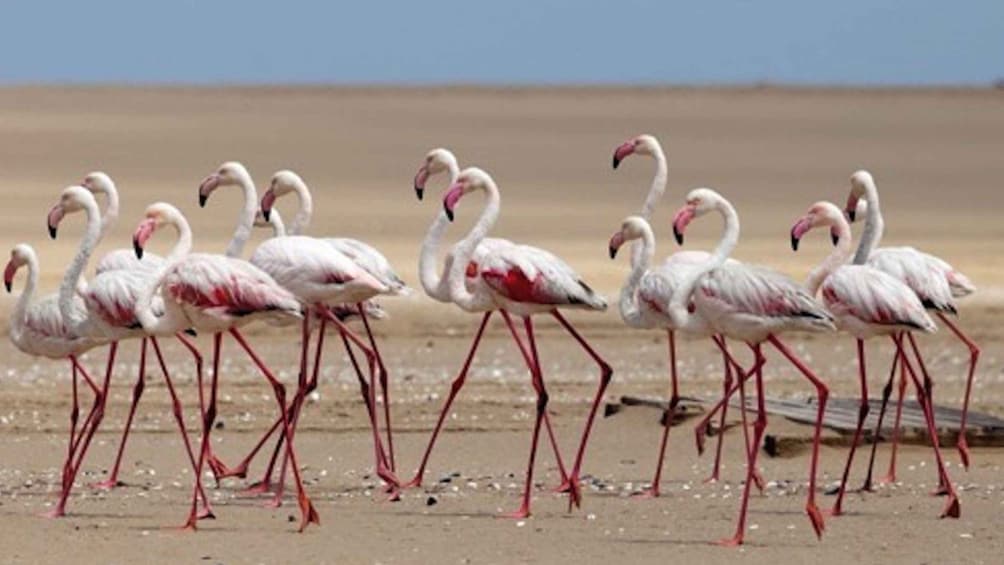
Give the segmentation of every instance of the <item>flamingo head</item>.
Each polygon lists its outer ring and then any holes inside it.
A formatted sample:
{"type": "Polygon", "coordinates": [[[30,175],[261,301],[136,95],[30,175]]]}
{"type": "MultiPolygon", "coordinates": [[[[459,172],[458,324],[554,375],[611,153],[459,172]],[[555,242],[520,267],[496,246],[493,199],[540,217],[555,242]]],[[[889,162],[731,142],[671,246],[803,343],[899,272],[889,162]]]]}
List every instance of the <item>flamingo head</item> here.
{"type": "Polygon", "coordinates": [[[793,226],[790,233],[792,249],[797,252],[800,240],[804,235],[813,229],[826,226],[830,227],[831,238],[835,246],[839,239],[839,233],[836,227],[843,215],[842,211],[833,203],[821,201],[812,205],[808,210],[793,226]]]}
{"type": "Polygon", "coordinates": [[[627,242],[642,238],[648,225],[646,221],[639,216],[629,216],[623,220],[620,230],[614,233],[610,239],[608,247],[610,258],[614,259],[618,252],[619,248],[627,242]]]}
{"type": "Polygon", "coordinates": [[[172,214],[176,213],[176,209],[169,204],[160,202],[149,205],[146,210],[142,219],[134,232],[133,239],[134,250],[138,259],[142,259],[145,246],[155,231],[167,223],[172,214]]]}
{"type": "Polygon", "coordinates": [[[200,207],[204,207],[210,195],[219,187],[224,186],[241,184],[250,181],[250,176],[247,170],[241,163],[234,161],[224,163],[213,173],[208,176],[200,183],[199,190],[199,203],[200,207]]]}
{"type": "Polygon", "coordinates": [[[658,140],[654,136],[647,134],[643,134],[626,141],[616,148],[613,157],[612,164],[614,169],[618,168],[622,160],[628,156],[634,154],[650,156],[656,154],[660,147],[658,140]]]}
{"type": "Polygon", "coordinates": [[[50,237],[54,240],[57,235],[58,227],[65,215],[83,210],[90,204],[96,209],[97,205],[93,195],[85,188],[81,186],[72,186],[64,189],[61,194],[58,202],[50,210],[47,216],[47,225],[50,237]]]}
{"type": "Polygon", "coordinates": [[[869,187],[874,185],[874,180],[871,174],[865,170],[859,170],[852,174],[850,181],[851,188],[846,207],[845,212],[847,219],[853,223],[859,214],[859,207],[869,187]]]}
{"type": "Polygon", "coordinates": [[[684,240],[684,234],[687,227],[692,220],[705,214],[714,209],[717,202],[721,197],[713,190],[706,188],[693,189],[687,196],[685,205],[678,210],[674,217],[673,224],[674,236],[678,244],[682,245],[684,240]]]}
{"type": "Polygon", "coordinates": [[[99,193],[108,194],[114,185],[112,180],[109,175],[101,171],[95,171],[87,174],[80,185],[94,193],[99,193]]]}
{"type": "Polygon", "coordinates": [[[423,199],[425,186],[429,178],[437,174],[450,170],[451,166],[457,168],[457,161],[452,152],[444,148],[437,148],[432,150],[427,154],[423,163],[418,170],[414,178],[414,190],[419,201],[423,199]]]}
{"type": "Polygon", "coordinates": [[[22,243],[15,246],[10,253],[10,259],[7,264],[4,271],[4,282],[5,288],[8,293],[12,291],[12,283],[18,269],[29,262],[29,257],[34,253],[28,244],[22,243]]]}
{"type": "Polygon", "coordinates": [[[270,181],[269,187],[264,194],[260,203],[260,210],[267,224],[271,211],[277,198],[288,194],[295,191],[297,186],[304,185],[304,182],[298,174],[290,170],[280,170],[273,175],[270,181]]]}
{"type": "Polygon", "coordinates": [[[456,205],[462,197],[475,190],[485,190],[493,182],[489,174],[478,167],[469,167],[460,173],[454,183],[450,186],[445,195],[443,203],[446,216],[452,222],[454,218],[454,209],[456,205]]]}

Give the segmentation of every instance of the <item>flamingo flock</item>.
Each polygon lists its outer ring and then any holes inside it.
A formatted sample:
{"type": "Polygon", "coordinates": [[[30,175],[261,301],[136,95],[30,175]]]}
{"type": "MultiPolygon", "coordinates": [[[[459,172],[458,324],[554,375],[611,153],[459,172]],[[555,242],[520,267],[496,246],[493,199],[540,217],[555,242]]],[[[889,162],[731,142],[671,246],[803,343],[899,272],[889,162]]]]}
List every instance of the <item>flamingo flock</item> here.
{"type": "MultiPolygon", "coordinates": [[[[373,467],[392,500],[403,490],[420,486],[439,434],[466,379],[492,315],[498,314],[521,355],[537,400],[520,505],[506,517],[530,516],[534,468],[542,428],[562,478],[555,490],[568,495],[569,510],[582,504],[581,480],[594,419],[615,371],[598,349],[566,319],[563,310],[605,311],[609,303],[559,257],[541,248],[489,236],[501,213],[502,190],[490,174],[479,167],[461,168],[453,152],[439,147],[425,155],[412,184],[420,201],[433,178],[444,173],[446,190],[420,249],[417,278],[428,297],[481,316],[468,351],[454,377],[414,476],[402,482],[395,455],[390,401],[390,373],[369,321],[386,316],[377,299],[412,292],[379,249],[355,238],[306,236],[315,206],[307,183],[290,169],[274,173],[260,198],[249,171],[239,162],[225,162],[198,184],[198,204],[204,208],[215,191],[235,186],[243,196],[232,238],[223,253],[193,252],[193,234],[186,216],[171,203],[151,203],[133,231],[131,248],[116,249],[97,260],[93,277],[83,277],[95,248],[112,230],[119,216],[119,193],[109,174],[92,172],[78,185],[65,188],[46,216],[50,237],[57,238],[60,224],[81,211],[86,228],[56,294],[36,298],[40,267],[35,249],[24,242],[13,247],[3,277],[8,293],[23,266],[27,276],[11,317],[10,341],[28,355],[70,361],[72,398],[67,449],[61,471],[59,499],[47,517],[62,517],[90,444],[103,421],[119,342],[139,341],[139,365],[127,418],[111,472],[97,487],[116,489],[130,429],[145,388],[147,352],[152,348],[171,398],[173,414],[194,474],[191,503],[184,527],[195,530],[200,520],[216,517],[202,478],[206,469],[216,478],[247,477],[249,466],[272,437],[278,435],[264,475],[247,490],[270,496],[267,506],[282,505],[287,470],[292,472],[302,529],[321,520],[302,481],[295,442],[307,395],[317,388],[327,330],[337,332],[359,383],[373,441],[373,467]],[[243,460],[228,467],[212,450],[224,335],[232,339],[269,383],[277,409],[274,422],[243,460]],[[534,319],[551,316],[597,368],[597,385],[573,458],[566,466],[552,423],[534,319]],[[255,322],[301,329],[296,388],[289,390],[241,331],[255,322]],[[202,441],[193,449],[181,405],[159,342],[160,338],[175,338],[191,355],[198,391],[202,441]],[[440,258],[444,236],[473,193],[484,197],[474,225],[440,258]],[[96,379],[80,361],[81,354],[99,348],[108,349],[104,376],[96,379]],[[212,335],[211,371],[205,388],[204,355],[190,338],[197,333],[212,335]],[[152,238],[167,230],[174,243],[165,258],[145,251],[152,238]],[[284,223],[275,205],[285,196],[295,195],[297,211],[284,223]],[[244,257],[253,228],[271,229],[271,236],[244,257]],[[94,398],[81,422],[81,388],[94,398]],[[346,323],[354,317],[362,323],[363,336],[346,323]],[[382,413],[378,410],[377,389],[383,396],[382,413]],[[96,196],[107,201],[102,212],[96,196]]],[[[723,361],[722,396],[694,429],[699,453],[712,420],[723,430],[731,396],[739,392],[746,476],[735,531],[720,544],[744,544],[751,489],[764,487],[757,463],[767,424],[764,372],[769,346],[803,376],[815,394],[816,413],[805,511],[817,536],[824,534],[825,516],[841,516],[851,468],[869,411],[865,341],[888,337],[895,350],[878,417],[878,434],[899,372],[894,438],[887,480],[894,480],[899,422],[907,384],[915,387],[937,463],[938,493],[948,497],[942,517],[960,517],[960,502],[938,442],[931,378],[914,334],[936,332],[935,317],[970,351],[958,449],[963,466],[971,464],[965,425],[980,349],[955,322],[956,300],[975,291],[972,281],[943,260],[910,247],[878,248],[884,228],[876,182],[866,170],[853,173],[846,208],[820,200],[795,221],[789,236],[794,251],[813,229],[828,231],[834,249],[801,284],[773,269],[731,258],[740,240],[740,214],[724,195],[706,187],[690,191],[669,223],[680,246],[690,224],[706,216],[720,216],[724,229],[711,251],[683,250],[656,261],[654,216],[667,188],[667,158],[655,136],[641,134],[617,146],[612,157],[614,170],[632,155],[652,157],[657,169],[638,214],[624,218],[606,245],[611,259],[630,244],[630,267],[617,304],[627,327],[665,332],[668,349],[669,396],[651,482],[639,497],[659,498],[670,427],[681,399],[676,337],[710,339],[723,361]],[[824,512],[816,503],[820,439],[829,393],[828,384],[786,341],[790,333],[828,333],[845,331],[856,343],[861,404],[834,506],[824,512]],[[733,354],[728,342],[750,349],[753,363],[744,367],[733,354]],[[865,224],[857,250],[853,249],[851,223],[863,217],[865,224]],[[753,379],[756,410],[747,415],[746,384],[753,379]]],[[[719,432],[710,481],[719,480],[724,435],[719,432]]],[[[874,441],[863,490],[873,488],[874,441]]]]}

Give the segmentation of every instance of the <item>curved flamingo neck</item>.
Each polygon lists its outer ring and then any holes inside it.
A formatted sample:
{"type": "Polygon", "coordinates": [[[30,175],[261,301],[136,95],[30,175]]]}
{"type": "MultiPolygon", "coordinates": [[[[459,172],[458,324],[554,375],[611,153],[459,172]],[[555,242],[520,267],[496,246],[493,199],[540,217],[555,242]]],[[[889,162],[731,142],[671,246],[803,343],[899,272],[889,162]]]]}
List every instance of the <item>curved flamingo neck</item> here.
{"type": "Polygon", "coordinates": [[[95,185],[93,192],[104,194],[107,203],[104,211],[102,215],[101,227],[102,237],[106,236],[118,219],[120,211],[120,200],[116,185],[109,177],[106,181],[100,182],[95,185]]]}
{"type": "Polygon", "coordinates": [[[177,234],[177,238],[161,267],[155,275],[150,278],[150,283],[141,290],[137,298],[134,313],[146,332],[151,334],[162,335],[174,333],[183,329],[183,323],[171,315],[174,310],[165,304],[165,312],[163,316],[157,316],[152,309],[153,296],[160,287],[168,270],[190,253],[192,246],[192,232],[188,221],[180,212],[172,211],[166,215],[164,223],[173,226],[177,234]]]}
{"type": "Polygon", "coordinates": [[[848,222],[838,209],[834,208],[835,213],[827,213],[824,225],[829,226],[835,235],[839,238],[835,247],[831,253],[816,267],[809,273],[805,286],[810,295],[815,296],[823,282],[839,267],[846,264],[853,251],[851,230],[848,222]]]}
{"type": "Polygon", "coordinates": [[[289,235],[302,235],[308,228],[312,218],[313,205],[312,196],[307,186],[302,180],[293,183],[293,189],[298,198],[299,204],[298,210],[288,228],[289,235]]]}
{"type": "Polygon", "coordinates": [[[641,313],[638,300],[638,287],[641,280],[648,270],[655,251],[655,241],[653,232],[649,224],[642,224],[642,239],[632,244],[632,268],[625,284],[620,293],[619,307],[622,318],[626,323],[634,325],[640,323],[641,313]],[[633,260],[636,255],[638,260],[633,260]]]}
{"type": "Polygon", "coordinates": [[[250,237],[259,203],[258,202],[256,189],[252,179],[246,174],[242,174],[237,184],[242,190],[244,200],[233,235],[225,251],[225,255],[229,257],[241,257],[247,242],[250,237]]]}
{"type": "MultiPolygon", "coordinates": [[[[442,238],[450,222],[440,207],[436,217],[430,225],[421,247],[419,261],[419,273],[420,281],[427,295],[438,300],[448,300],[449,290],[444,283],[448,278],[449,273],[446,267],[440,273],[438,263],[438,254],[442,238]]],[[[453,184],[459,175],[459,167],[455,159],[448,161],[449,186],[453,184]]]]}
{"type": "Polygon", "coordinates": [[[78,290],[79,281],[91,255],[101,239],[101,216],[96,202],[92,197],[84,200],[83,205],[86,215],[86,228],[77,252],[64,275],[59,288],[58,299],[59,309],[64,320],[71,329],[85,321],[78,310],[73,307],[73,300],[78,290]]]}
{"type": "Polygon", "coordinates": [[[11,339],[16,342],[23,333],[28,308],[30,305],[37,287],[39,268],[37,256],[33,249],[28,248],[26,260],[27,276],[25,285],[16,303],[10,318],[11,326],[11,339]]]}
{"type": "Polygon", "coordinates": [[[487,197],[484,208],[478,220],[464,239],[455,246],[455,254],[449,270],[448,282],[451,299],[463,309],[479,309],[485,306],[475,295],[468,291],[465,278],[467,266],[471,259],[476,248],[480,244],[497,221],[500,211],[500,196],[497,186],[492,179],[488,179],[485,184],[485,190],[487,197]]]}
{"type": "Polygon", "coordinates": [[[738,215],[735,209],[728,200],[718,195],[714,206],[724,220],[724,229],[723,234],[711,255],[700,267],[693,269],[676,290],[673,295],[668,308],[672,322],[679,328],[686,327],[690,317],[686,306],[699,280],[713,270],[721,266],[729,257],[737,245],[740,233],[740,225],[738,215]]]}
{"type": "Polygon", "coordinates": [[[853,264],[865,264],[870,256],[881,240],[884,232],[884,222],[881,212],[877,188],[873,181],[869,180],[865,183],[865,192],[864,197],[868,205],[865,226],[856,252],[853,259],[853,264]]]}
{"type": "Polygon", "coordinates": [[[288,233],[281,215],[277,209],[273,208],[270,213],[269,223],[273,231],[273,237],[284,237],[288,233]]]}
{"type": "MultiPolygon", "coordinates": [[[[656,162],[656,170],[648,193],[642,207],[640,216],[650,223],[655,207],[662,198],[665,192],[668,178],[668,164],[664,153],[660,145],[656,143],[652,155],[656,162]]],[[[641,253],[644,246],[637,245],[632,246],[631,263],[633,267],[641,258],[641,253]]]]}

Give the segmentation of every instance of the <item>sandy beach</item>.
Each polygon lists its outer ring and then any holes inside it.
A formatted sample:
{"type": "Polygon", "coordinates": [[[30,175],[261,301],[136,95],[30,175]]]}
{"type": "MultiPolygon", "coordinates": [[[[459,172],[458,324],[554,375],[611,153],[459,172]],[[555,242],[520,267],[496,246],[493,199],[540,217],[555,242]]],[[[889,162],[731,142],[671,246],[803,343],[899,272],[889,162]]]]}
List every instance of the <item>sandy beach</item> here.
{"type": "MultiPolygon", "coordinates": [[[[1004,96],[993,90],[674,89],[89,88],[0,88],[0,194],[5,198],[0,247],[29,241],[41,256],[41,292],[54,292],[83,230],[81,217],[67,218],[56,241],[49,240],[42,221],[61,190],[97,168],[113,176],[122,194],[121,220],[96,254],[127,245],[145,206],[159,199],[179,205],[192,223],[198,251],[222,252],[236,219],[239,191],[220,189],[204,210],[197,207],[197,183],[225,159],[245,162],[261,189],[280,167],[298,170],[315,193],[314,234],[356,236],[382,249],[416,293],[382,302],[390,317],[376,325],[391,376],[398,469],[410,478],[478,319],[423,296],[416,271],[419,244],[439,207],[444,178],[431,180],[426,201],[417,202],[410,183],[426,151],[440,145],[493,173],[502,191],[502,214],[495,234],[546,248],[561,256],[614,305],[607,313],[569,315],[616,370],[605,400],[614,403],[623,395],[664,397],[667,383],[664,336],[622,326],[615,299],[628,270],[628,258],[608,259],[606,242],[624,217],[637,211],[652,179],[652,160],[634,156],[612,171],[609,160],[616,145],[641,132],[658,136],[669,159],[669,188],[654,217],[660,256],[678,250],[669,233],[671,216],[691,187],[711,186],[734,201],[743,223],[737,258],[769,264],[800,281],[831,247],[822,233],[807,237],[797,255],[788,247],[789,227],[812,203],[821,199],[844,203],[854,169],[871,169],[882,193],[887,245],[913,245],[947,259],[973,279],[980,291],[962,303],[960,323],[983,348],[972,409],[1004,417],[1000,316],[1004,311],[1002,148],[1004,141],[1004,96]]],[[[161,376],[153,363],[122,470],[126,486],[105,493],[87,485],[105,478],[113,459],[136,373],[137,343],[123,344],[105,422],[87,459],[65,520],[37,517],[53,504],[66,440],[70,384],[67,363],[30,359],[3,340],[0,388],[0,561],[15,562],[353,563],[654,562],[672,559],[717,562],[997,562],[1004,546],[998,527],[1004,510],[1004,450],[977,446],[967,473],[953,448],[944,450],[963,502],[961,520],[938,520],[943,499],[927,496],[937,480],[929,447],[911,444],[901,450],[898,482],[846,500],[847,516],[827,520],[826,535],[817,542],[803,511],[809,455],[807,445],[760,461],[768,489],[752,497],[748,545],[736,551],[707,544],[732,533],[742,482],[740,431],[728,431],[722,482],[704,484],[712,459],[695,453],[691,420],[673,428],[660,500],[631,498],[652,477],[660,412],[637,406],[598,421],[587,458],[583,508],[568,513],[566,498],[550,492],[560,478],[550,450],[541,448],[532,518],[522,521],[497,519],[496,512],[517,508],[533,420],[534,395],[525,369],[500,322],[495,321],[430,463],[425,486],[388,503],[372,473],[372,444],[355,380],[340,349],[330,344],[319,393],[308,403],[297,440],[307,485],[321,515],[321,525],[297,536],[295,499],[274,510],[240,494],[248,482],[229,479],[211,491],[219,517],[194,534],[174,530],[185,519],[192,483],[161,376]]],[[[553,321],[540,321],[540,347],[562,454],[571,460],[596,383],[596,367],[553,321]]],[[[220,428],[214,446],[228,463],[236,462],[270,423],[276,410],[267,385],[229,343],[221,379],[220,428]]],[[[793,336],[789,341],[825,379],[835,397],[853,397],[857,391],[854,347],[849,336],[793,336]]],[[[946,331],[922,338],[939,405],[960,406],[968,351],[946,331]]],[[[710,399],[721,389],[719,359],[708,342],[680,342],[681,392],[710,399]]],[[[255,328],[251,339],[285,382],[295,383],[297,331],[255,328]]],[[[812,388],[774,355],[765,375],[769,396],[806,399],[812,388]]],[[[193,442],[198,430],[192,368],[175,344],[166,344],[171,369],[182,393],[193,442]]],[[[827,430],[820,468],[821,492],[839,479],[847,441],[827,430]]],[[[890,345],[869,345],[872,394],[878,394],[888,369],[890,345]]],[[[685,248],[706,250],[720,233],[717,220],[694,223],[685,248]]],[[[812,429],[775,416],[767,433],[807,441],[812,429]]],[[[459,206],[453,239],[469,228],[481,202],[472,197],[459,206]]],[[[95,349],[83,361],[96,373],[106,354],[95,349]]],[[[889,447],[882,445],[877,467],[884,475],[889,447]]],[[[857,486],[864,471],[861,457],[851,480],[857,486]]],[[[0,303],[5,319],[15,300],[7,296],[0,303]]],[[[291,216],[293,201],[285,198],[278,208],[291,216]]],[[[264,457],[252,469],[249,481],[262,473],[264,457]]],[[[168,237],[150,247],[163,253],[168,237]]],[[[209,352],[209,335],[197,340],[209,352]]],[[[820,493],[822,507],[834,498],[820,493]]]]}

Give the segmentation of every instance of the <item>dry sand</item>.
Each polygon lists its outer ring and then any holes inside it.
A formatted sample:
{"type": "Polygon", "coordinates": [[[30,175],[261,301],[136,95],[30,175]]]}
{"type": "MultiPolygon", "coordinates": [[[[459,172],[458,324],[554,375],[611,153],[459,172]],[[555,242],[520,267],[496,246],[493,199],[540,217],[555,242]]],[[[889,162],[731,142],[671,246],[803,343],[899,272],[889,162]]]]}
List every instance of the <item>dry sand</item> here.
{"type": "MultiPolygon", "coordinates": [[[[44,290],[53,290],[80,232],[80,221],[67,221],[56,243],[46,239],[42,218],[61,188],[97,168],[113,174],[123,194],[122,221],[104,249],[124,246],[144,206],[155,200],[173,201],[190,215],[200,249],[221,250],[232,223],[238,194],[221,191],[203,211],[195,206],[197,182],[224,159],[241,159],[262,185],[275,168],[294,167],[313,186],[317,200],[314,233],[355,235],[381,247],[413,285],[418,244],[438,206],[436,194],[419,205],[411,192],[411,178],[426,149],[442,144],[494,173],[503,191],[503,214],[496,233],[557,251],[607,296],[615,297],[628,263],[606,259],[605,242],[624,216],[637,210],[652,175],[651,161],[632,157],[616,172],[609,170],[611,150],[630,135],[648,131],[660,137],[670,159],[670,186],[654,227],[662,234],[687,188],[712,185],[734,200],[744,221],[740,258],[770,263],[800,279],[827,250],[823,236],[807,241],[797,256],[786,247],[790,223],[816,199],[845,200],[849,173],[863,166],[875,172],[883,198],[888,244],[909,242],[948,258],[975,280],[981,292],[963,306],[962,323],[984,347],[973,407],[1000,415],[1004,391],[999,358],[1004,287],[1001,264],[1004,98],[995,91],[574,90],[190,89],[0,89],[0,186],[5,204],[2,248],[27,240],[40,251],[44,290]]],[[[515,509],[527,452],[533,400],[527,377],[499,325],[494,327],[430,466],[426,489],[407,492],[400,503],[383,502],[370,472],[371,448],[358,395],[337,349],[331,350],[319,398],[308,407],[298,444],[323,525],[296,536],[287,518],[296,508],[266,509],[236,495],[243,483],[229,480],[215,493],[219,518],[194,536],[165,528],[183,520],[191,480],[171,420],[161,379],[154,368],[122,475],[129,486],[105,494],[86,487],[109,468],[135,371],[135,343],[124,346],[109,413],[65,520],[51,521],[35,517],[52,503],[65,437],[68,385],[65,364],[30,360],[5,343],[0,349],[4,379],[0,384],[0,498],[2,559],[18,562],[282,562],[438,563],[663,561],[671,559],[847,562],[996,562],[1004,548],[998,531],[1004,506],[1003,453],[991,448],[974,449],[974,467],[964,474],[950,449],[951,470],[964,489],[962,520],[937,520],[942,500],[925,496],[935,480],[928,448],[905,448],[898,485],[848,501],[849,516],[828,520],[826,536],[817,543],[803,513],[807,452],[762,459],[764,476],[778,485],[752,500],[750,545],[738,552],[705,545],[731,532],[741,484],[737,432],[730,432],[722,483],[703,485],[711,460],[695,456],[689,424],[673,429],[663,500],[639,501],[626,496],[650,478],[659,414],[639,407],[599,421],[585,470],[596,479],[581,509],[567,515],[563,498],[546,492],[558,479],[550,453],[542,451],[534,517],[522,524],[493,518],[495,511],[515,509]]],[[[413,469],[476,320],[418,294],[384,303],[393,318],[379,325],[395,388],[392,399],[401,467],[413,469]]],[[[659,395],[665,390],[664,344],[659,334],[624,330],[615,311],[573,316],[617,370],[608,400],[624,394],[659,395]]],[[[570,458],[595,381],[595,369],[553,324],[542,323],[541,344],[554,412],[566,456],[570,458]]],[[[266,388],[231,345],[225,369],[219,449],[229,463],[249,447],[273,410],[266,388]]],[[[847,337],[792,339],[841,397],[855,394],[853,350],[847,337]]],[[[925,339],[939,402],[958,404],[966,352],[943,332],[925,339]]],[[[715,356],[706,342],[680,345],[684,393],[711,397],[719,387],[715,356]]],[[[271,363],[292,379],[294,337],[270,331],[253,337],[271,363]]],[[[810,391],[794,372],[779,364],[767,374],[770,395],[805,397],[810,391]]],[[[824,447],[820,479],[826,485],[838,475],[845,449],[834,442],[824,447]]],[[[194,409],[191,371],[172,344],[171,357],[190,412],[194,409]]],[[[890,349],[875,345],[871,375],[877,394],[890,349]]],[[[774,418],[768,432],[805,439],[810,429],[774,418]]],[[[720,228],[711,221],[694,227],[693,248],[707,247],[720,228]]],[[[468,225],[478,206],[474,200],[460,207],[457,232],[468,225]]],[[[86,362],[96,370],[105,354],[94,352],[86,362]]],[[[663,235],[660,255],[676,247],[663,235]]]]}

